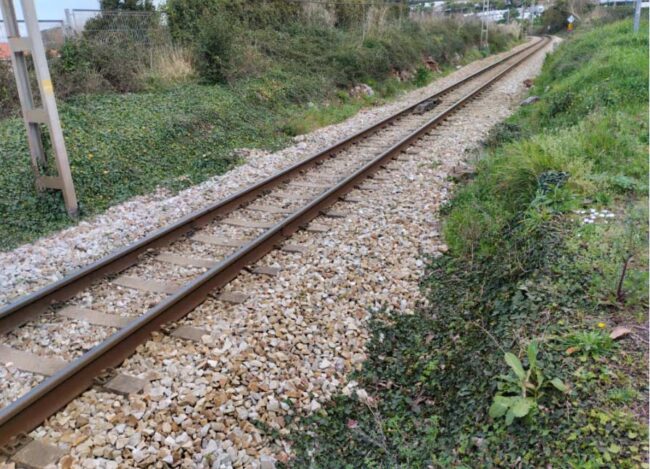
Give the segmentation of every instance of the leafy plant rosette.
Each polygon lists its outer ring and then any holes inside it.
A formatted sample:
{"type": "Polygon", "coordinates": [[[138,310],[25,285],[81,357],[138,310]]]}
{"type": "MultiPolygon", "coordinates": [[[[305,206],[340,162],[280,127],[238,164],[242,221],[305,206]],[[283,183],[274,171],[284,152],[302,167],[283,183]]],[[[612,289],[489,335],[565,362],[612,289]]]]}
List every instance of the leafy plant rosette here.
{"type": "Polygon", "coordinates": [[[497,419],[505,416],[505,425],[511,425],[515,418],[522,418],[532,414],[538,409],[538,401],[544,394],[544,389],[553,388],[564,393],[568,393],[568,388],[560,378],[556,377],[549,380],[544,376],[541,366],[537,359],[538,353],[538,345],[536,341],[531,341],[527,347],[528,369],[525,369],[518,357],[510,352],[506,352],[504,356],[505,361],[512,370],[509,374],[499,376],[499,392],[494,396],[492,405],[489,410],[489,414],[492,418],[497,419]]]}

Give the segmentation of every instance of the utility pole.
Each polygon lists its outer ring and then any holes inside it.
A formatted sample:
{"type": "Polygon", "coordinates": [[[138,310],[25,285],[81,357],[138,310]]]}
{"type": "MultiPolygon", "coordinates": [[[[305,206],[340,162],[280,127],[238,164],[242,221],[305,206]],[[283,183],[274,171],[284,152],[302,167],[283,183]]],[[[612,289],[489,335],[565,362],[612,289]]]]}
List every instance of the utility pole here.
{"type": "Polygon", "coordinates": [[[488,23],[489,9],[490,5],[489,4],[489,0],[483,0],[482,16],[481,23],[481,31],[480,46],[482,49],[486,49],[489,47],[488,32],[488,23]]]}
{"type": "Polygon", "coordinates": [[[65,22],[66,24],[64,28],[66,38],[73,37],[75,34],[76,30],[73,23],[73,19],[72,14],[70,9],[67,8],[64,10],[65,14],[65,22]]]}
{"type": "Polygon", "coordinates": [[[636,0],[635,10],[634,23],[634,32],[636,33],[639,31],[640,23],[641,8],[642,0],[636,0]]]}
{"type": "Polygon", "coordinates": [[[15,78],[30,150],[31,160],[37,190],[54,189],[62,191],[66,210],[70,216],[75,217],[78,213],[78,206],[56,102],[44,47],[33,0],[20,0],[27,30],[27,37],[21,37],[16,16],[13,0],[0,0],[0,5],[6,28],[15,78]],[[55,161],[56,175],[46,175],[49,166],[42,133],[45,128],[49,135],[55,161]],[[30,56],[32,60],[37,80],[40,99],[40,108],[35,104],[27,64],[27,60],[30,56]]]}

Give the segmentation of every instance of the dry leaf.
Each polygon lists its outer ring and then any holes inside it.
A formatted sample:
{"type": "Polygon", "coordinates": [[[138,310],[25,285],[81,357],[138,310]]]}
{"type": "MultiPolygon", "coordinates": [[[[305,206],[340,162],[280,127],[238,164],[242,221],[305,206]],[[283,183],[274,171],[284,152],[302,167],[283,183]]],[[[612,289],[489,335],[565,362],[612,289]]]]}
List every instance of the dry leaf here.
{"type": "Polygon", "coordinates": [[[624,326],[619,326],[615,328],[614,328],[612,332],[610,334],[610,338],[616,340],[625,336],[631,333],[631,329],[628,328],[624,326]]]}

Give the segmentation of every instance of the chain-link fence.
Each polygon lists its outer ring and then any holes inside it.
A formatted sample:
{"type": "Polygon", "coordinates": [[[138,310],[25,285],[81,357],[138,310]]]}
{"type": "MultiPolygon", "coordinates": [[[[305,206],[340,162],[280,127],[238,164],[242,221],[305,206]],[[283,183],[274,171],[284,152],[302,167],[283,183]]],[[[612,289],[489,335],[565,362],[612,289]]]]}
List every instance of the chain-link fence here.
{"type": "Polygon", "coordinates": [[[128,41],[150,45],[160,45],[169,43],[171,39],[166,24],[166,17],[164,13],[155,11],[125,11],[121,10],[113,11],[92,10],[84,9],[66,10],[66,19],[68,35],[85,38],[100,42],[128,41]]]}
{"type": "MultiPolygon", "coordinates": [[[[166,24],[166,16],[160,12],[104,11],[98,10],[74,9],[65,11],[65,19],[39,20],[39,25],[46,49],[57,49],[62,46],[66,38],[75,37],[83,37],[100,42],[112,42],[126,40],[149,45],[166,44],[170,42],[170,38],[166,24]]],[[[8,34],[3,20],[0,17],[0,60],[8,58],[8,34]]],[[[24,21],[19,20],[19,29],[21,36],[28,36],[24,21]]]]}
{"type": "MultiPolygon", "coordinates": [[[[43,39],[44,44],[47,49],[55,49],[59,47],[63,44],[66,33],[65,29],[65,24],[63,20],[39,20],[39,26],[43,39]]],[[[3,55],[5,48],[2,44],[6,44],[8,40],[8,36],[4,21],[0,19],[0,59],[4,58],[3,55]]],[[[21,36],[26,36],[27,34],[26,27],[24,21],[19,21],[18,24],[21,36]]],[[[8,46],[6,48],[8,51],[8,46]]]]}

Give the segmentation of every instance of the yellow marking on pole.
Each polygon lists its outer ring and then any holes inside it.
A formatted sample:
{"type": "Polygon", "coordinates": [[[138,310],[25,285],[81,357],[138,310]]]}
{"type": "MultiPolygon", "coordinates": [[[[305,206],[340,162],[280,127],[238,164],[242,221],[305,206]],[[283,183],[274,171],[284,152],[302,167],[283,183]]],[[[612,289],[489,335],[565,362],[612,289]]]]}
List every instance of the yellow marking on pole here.
{"type": "Polygon", "coordinates": [[[48,94],[52,94],[53,92],[53,85],[51,81],[52,80],[42,80],[42,82],[41,82],[44,93],[48,94]]]}

